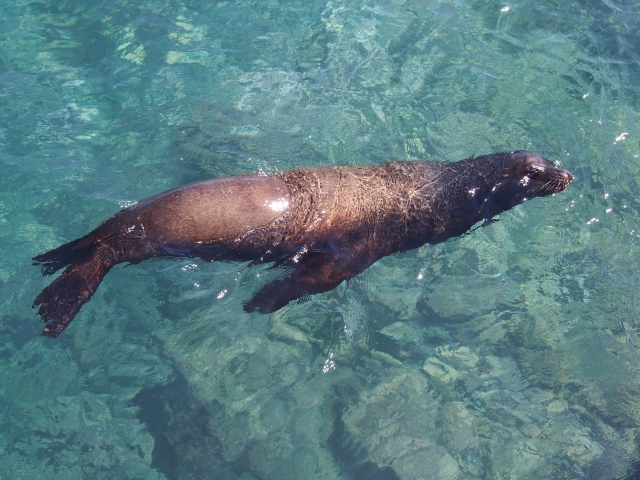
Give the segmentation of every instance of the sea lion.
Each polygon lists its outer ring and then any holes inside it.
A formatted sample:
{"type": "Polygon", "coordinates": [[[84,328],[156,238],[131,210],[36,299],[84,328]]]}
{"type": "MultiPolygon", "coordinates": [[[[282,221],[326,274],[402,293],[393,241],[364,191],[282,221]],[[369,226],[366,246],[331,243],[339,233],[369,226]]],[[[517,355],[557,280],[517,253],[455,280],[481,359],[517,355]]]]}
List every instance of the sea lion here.
{"type": "Polygon", "coordinates": [[[83,304],[87,302],[111,267],[122,262],[137,263],[148,258],[165,256],[198,257],[208,260],[270,262],[287,270],[285,275],[266,285],[244,304],[245,311],[273,312],[303,295],[324,292],[353,277],[384,256],[418,247],[426,243],[435,244],[462,234],[479,222],[490,223],[495,216],[531,198],[546,196],[564,190],[572,180],[571,174],[533,152],[515,151],[477,157],[453,163],[422,161],[400,161],[371,166],[301,168],[270,175],[256,174],[208,180],[184,186],[144,200],[120,212],[87,235],[34,258],[34,264],[41,265],[43,274],[51,274],[66,266],[66,270],[39,294],[34,303],[45,325],[43,335],[55,338],[68,326],[83,304]]]}

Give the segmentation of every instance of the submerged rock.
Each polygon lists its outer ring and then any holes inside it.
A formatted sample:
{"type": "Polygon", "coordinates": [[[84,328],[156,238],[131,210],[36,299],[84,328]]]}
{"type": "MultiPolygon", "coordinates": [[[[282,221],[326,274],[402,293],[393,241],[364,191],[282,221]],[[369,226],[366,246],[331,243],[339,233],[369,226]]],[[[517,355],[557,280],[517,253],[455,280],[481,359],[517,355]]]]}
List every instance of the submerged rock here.
{"type": "Polygon", "coordinates": [[[438,444],[439,429],[435,426],[438,416],[438,402],[430,393],[429,382],[425,376],[418,373],[391,369],[388,376],[372,389],[361,393],[356,402],[348,406],[341,417],[344,427],[344,442],[358,446],[368,453],[360,462],[371,462],[379,468],[389,467],[403,480],[427,478],[457,479],[461,474],[457,463],[443,446],[438,444]]]}

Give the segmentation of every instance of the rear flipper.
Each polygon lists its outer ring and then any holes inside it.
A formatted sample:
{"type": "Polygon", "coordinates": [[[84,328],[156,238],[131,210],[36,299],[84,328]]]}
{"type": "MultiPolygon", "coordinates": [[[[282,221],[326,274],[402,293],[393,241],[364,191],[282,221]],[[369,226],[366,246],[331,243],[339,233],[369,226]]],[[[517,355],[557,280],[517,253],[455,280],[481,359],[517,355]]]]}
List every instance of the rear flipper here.
{"type": "Polygon", "coordinates": [[[110,248],[100,245],[84,246],[80,243],[88,237],[67,244],[34,258],[34,263],[42,264],[43,274],[52,273],[66,265],[72,263],[63,273],[40,293],[34,302],[34,307],[39,305],[38,313],[47,324],[42,334],[55,339],[68,326],[83,305],[90,299],[105,275],[116,262],[114,253],[110,248]]]}
{"type": "Polygon", "coordinates": [[[41,270],[43,275],[49,275],[54,273],[60,269],[75,262],[88,255],[95,246],[95,243],[90,235],[86,236],[63,245],[33,258],[33,265],[41,265],[41,270]]]}
{"type": "Polygon", "coordinates": [[[268,284],[255,294],[252,299],[244,304],[244,311],[249,312],[256,310],[264,314],[276,311],[292,301],[308,294],[321,293],[333,289],[343,281],[352,278],[373,263],[373,258],[369,262],[366,256],[360,256],[354,253],[340,253],[336,250],[328,252],[312,252],[307,254],[296,263],[290,261],[288,265],[294,268],[290,275],[276,280],[268,284]]]}

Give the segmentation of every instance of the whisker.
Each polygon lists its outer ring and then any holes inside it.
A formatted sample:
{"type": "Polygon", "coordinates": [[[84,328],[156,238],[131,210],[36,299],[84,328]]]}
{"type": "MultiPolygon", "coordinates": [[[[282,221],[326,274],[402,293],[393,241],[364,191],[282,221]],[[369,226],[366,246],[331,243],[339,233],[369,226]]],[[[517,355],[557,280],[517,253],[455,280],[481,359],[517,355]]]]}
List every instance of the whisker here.
{"type": "Polygon", "coordinates": [[[558,176],[551,179],[541,186],[535,188],[530,191],[534,192],[538,192],[542,190],[546,190],[550,191],[557,192],[564,190],[568,185],[570,183],[567,179],[563,177],[558,176]]]}

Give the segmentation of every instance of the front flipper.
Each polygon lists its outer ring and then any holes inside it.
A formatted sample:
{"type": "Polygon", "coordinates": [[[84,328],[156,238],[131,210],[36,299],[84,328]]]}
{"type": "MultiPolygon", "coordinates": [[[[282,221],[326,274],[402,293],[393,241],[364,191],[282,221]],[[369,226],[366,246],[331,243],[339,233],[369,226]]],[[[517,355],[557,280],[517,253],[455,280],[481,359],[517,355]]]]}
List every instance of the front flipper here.
{"type": "Polygon", "coordinates": [[[264,287],[254,295],[252,299],[244,304],[245,312],[251,312],[257,309],[260,313],[267,314],[278,310],[293,300],[300,298],[307,294],[315,294],[331,290],[343,281],[354,277],[374,262],[353,253],[350,254],[334,250],[327,252],[309,252],[297,261],[291,259],[287,264],[291,269],[290,275],[275,280],[264,287]]]}

